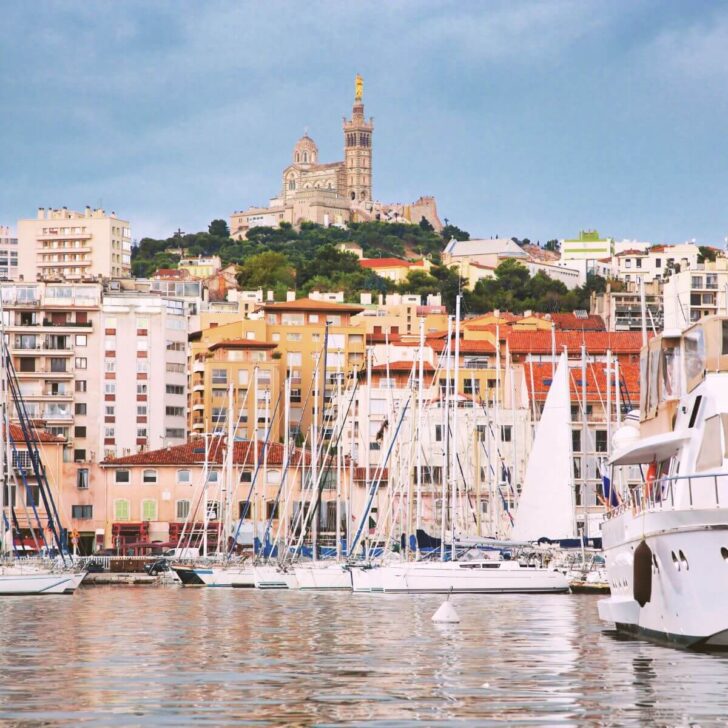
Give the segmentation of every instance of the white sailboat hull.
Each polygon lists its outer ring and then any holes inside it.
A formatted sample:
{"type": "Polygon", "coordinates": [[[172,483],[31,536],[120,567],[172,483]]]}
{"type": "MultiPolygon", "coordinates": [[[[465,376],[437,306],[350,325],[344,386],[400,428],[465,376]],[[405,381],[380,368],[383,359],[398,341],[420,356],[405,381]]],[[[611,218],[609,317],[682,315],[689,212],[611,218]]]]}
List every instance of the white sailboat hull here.
{"type": "Polygon", "coordinates": [[[721,550],[728,547],[728,509],[717,508],[709,510],[649,512],[635,515],[627,512],[606,521],[602,528],[611,596],[598,602],[599,618],[615,624],[618,630],[650,639],[686,647],[728,647],[728,563],[721,550]],[[650,600],[641,607],[634,597],[634,551],[644,535],[654,558],[652,565],[652,584],[650,600]]]}
{"type": "Polygon", "coordinates": [[[299,588],[303,590],[352,590],[352,585],[351,571],[340,564],[325,564],[317,565],[312,564],[294,567],[294,572],[299,588]]]}
{"type": "Polygon", "coordinates": [[[233,588],[256,588],[254,566],[237,566],[200,568],[195,570],[196,575],[201,579],[206,586],[210,587],[233,588]]]}
{"type": "Polygon", "coordinates": [[[27,571],[10,567],[0,570],[0,596],[40,595],[51,594],[73,594],[87,573],[27,571]]]}
{"type": "Polygon", "coordinates": [[[539,593],[566,592],[570,589],[566,577],[559,572],[538,567],[523,566],[516,562],[472,561],[457,562],[422,562],[385,565],[370,568],[362,567],[352,567],[352,583],[354,592],[410,593],[539,593]]]}
{"type": "Polygon", "coordinates": [[[260,589],[298,589],[298,583],[294,571],[282,571],[276,566],[263,565],[254,567],[255,588],[260,589]]]}

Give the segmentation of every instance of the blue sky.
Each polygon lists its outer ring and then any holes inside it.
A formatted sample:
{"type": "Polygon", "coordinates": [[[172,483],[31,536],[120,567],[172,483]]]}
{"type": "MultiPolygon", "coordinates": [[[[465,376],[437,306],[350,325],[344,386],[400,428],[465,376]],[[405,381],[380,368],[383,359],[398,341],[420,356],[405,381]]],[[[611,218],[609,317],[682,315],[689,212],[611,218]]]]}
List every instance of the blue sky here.
{"type": "Polygon", "coordinates": [[[708,2],[554,0],[458,2],[336,0],[331,2],[135,1],[19,2],[0,0],[0,160],[0,225],[34,214],[37,206],[103,206],[132,221],[133,236],[167,236],[180,225],[185,232],[204,229],[210,220],[273,197],[294,144],[306,127],[319,146],[322,162],[342,158],[341,117],[350,112],[355,72],[364,75],[366,112],[374,117],[374,195],[384,201],[412,201],[421,194],[436,194],[441,216],[479,236],[568,237],[589,226],[613,236],[665,242],[689,240],[721,244],[728,233],[728,4],[708,2]]]}

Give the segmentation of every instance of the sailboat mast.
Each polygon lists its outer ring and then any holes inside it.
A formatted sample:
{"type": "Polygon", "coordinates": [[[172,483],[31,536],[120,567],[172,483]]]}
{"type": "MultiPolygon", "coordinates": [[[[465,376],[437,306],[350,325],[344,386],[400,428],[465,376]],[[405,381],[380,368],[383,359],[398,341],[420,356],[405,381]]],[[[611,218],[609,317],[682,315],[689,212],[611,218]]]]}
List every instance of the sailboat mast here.
{"type": "Polygon", "coordinates": [[[460,335],[461,295],[457,295],[456,300],[455,339],[453,402],[454,403],[452,432],[453,442],[452,446],[451,483],[451,557],[454,561],[456,555],[455,533],[457,506],[457,471],[459,446],[458,433],[459,412],[458,408],[459,390],[459,371],[460,335]]]}
{"type": "Polygon", "coordinates": [[[254,366],[254,387],[253,430],[254,475],[255,479],[252,496],[252,507],[253,535],[254,553],[256,549],[255,545],[257,540],[259,515],[258,512],[258,487],[257,476],[259,468],[258,429],[258,409],[259,405],[258,376],[258,366],[254,366]]]}
{"type": "Polygon", "coordinates": [[[447,334],[446,357],[445,398],[444,397],[443,418],[444,422],[443,433],[445,446],[443,462],[443,468],[441,494],[441,560],[445,561],[445,546],[447,511],[447,491],[450,475],[449,461],[450,457],[449,415],[450,393],[451,358],[452,332],[452,317],[448,317],[448,329],[447,334]]]}
{"type": "MultiPolygon", "coordinates": [[[[312,456],[312,477],[311,481],[312,485],[312,497],[310,508],[314,508],[314,493],[316,485],[318,482],[318,464],[317,460],[318,450],[318,440],[319,394],[320,377],[319,368],[321,361],[320,354],[317,358],[314,376],[314,393],[311,446],[312,456]]],[[[318,530],[318,519],[315,513],[311,520],[312,548],[312,557],[315,562],[317,560],[318,530]]]]}
{"type": "MultiPolygon", "coordinates": [[[[217,552],[221,552],[222,535],[227,535],[231,527],[232,511],[234,444],[234,432],[237,422],[233,423],[234,401],[234,387],[232,381],[229,386],[228,399],[228,410],[227,455],[225,472],[221,490],[221,498],[219,520],[217,552]]],[[[227,542],[223,546],[227,551],[227,542]]]]}
{"type": "MultiPolygon", "coordinates": [[[[284,387],[284,451],[283,462],[287,468],[290,468],[290,414],[291,382],[289,372],[287,372],[284,387]]],[[[281,494],[278,507],[279,511],[278,517],[280,522],[281,516],[283,519],[283,543],[287,545],[289,534],[288,493],[289,486],[286,472],[282,472],[281,477],[285,479],[285,484],[286,492],[281,494]],[[283,501],[283,514],[280,513],[280,502],[283,501]]]]}
{"type": "MultiPolygon", "coordinates": [[[[418,364],[418,394],[417,409],[416,432],[416,475],[417,479],[416,498],[417,503],[416,510],[416,532],[422,528],[422,437],[423,407],[424,379],[424,360],[425,320],[421,317],[419,320],[419,341],[418,364]]],[[[419,556],[419,544],[417,538],[415,538],[417,556],[419,556]]]]}
{"type": "MultiPolygon", "coordinates": [[[[341,535],[341,522],[342,474],[342,446],[337,443],[336,452],[336,522],[335,526],[336,550],[336,556],[338,562],[341,558],[342,554],[341,535]]],[[[343,425],[343,420],[341,416],[342,392],[341,361],[341,351],[337,355],[337,416],[335,432],[339,432],[343,425]]]]}
{"type": "Polygon", "coordinates": [[[582,466],[581,470],[582,484],[581,492],[582,494],[582,505],[584,516],[584,522],[583,535],[584,539],[588,539],[588,498],[586,478],[586,459],[588,436],[589,436],[587,418],[587,375],[586,346],[582,343],[581,350],[581,370],[582,390],[581,394],[582,402],[582,441],[581,445],[582,457],[582,466]]]}

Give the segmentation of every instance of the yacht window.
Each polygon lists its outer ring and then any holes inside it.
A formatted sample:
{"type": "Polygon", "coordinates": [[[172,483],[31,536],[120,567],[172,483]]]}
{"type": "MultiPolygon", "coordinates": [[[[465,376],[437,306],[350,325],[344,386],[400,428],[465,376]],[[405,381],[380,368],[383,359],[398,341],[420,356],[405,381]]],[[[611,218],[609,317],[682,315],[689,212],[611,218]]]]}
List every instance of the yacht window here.
{"type": "Polygon", "coordinates": [[[702,399],[702,395],[698,395],[695,400],[692,412],[690,417],[689,424],[689,428],[693,428],[697,419],[697,417],[702,399]]]}
{"type": "Polygon", "coordinates": [[[662,398],[665,399],[679,396],[681,391],[680,380],[680,351],[678,346],[666,346],[662,352],[663,359],[662,380],[662,398]]]}
{"type": "Polygon", "coordinates": [[[704,431],[696,465],[696,471],[702,471],[721,467],[723,463],[723,450],[721,432],[721,419],[720,415],[715,415],[706,419],[704,425],[704,431]]]}
{"type": "Polygon", "coordinates": [[[685,344],[686,371],[688,383],[695,378],[701,376],[704,371],[705,361],[705,357],[703,333],[702,329],[698,329],[684,338],[685,344]]]}
{"type": "Polygon", "coordinates": [[[649,367],[648,390],[647,412],[651,413],[656,410],[658,403],[658,391],[659,381],[658,379],[660,350],[649,350],[649,367]]]}

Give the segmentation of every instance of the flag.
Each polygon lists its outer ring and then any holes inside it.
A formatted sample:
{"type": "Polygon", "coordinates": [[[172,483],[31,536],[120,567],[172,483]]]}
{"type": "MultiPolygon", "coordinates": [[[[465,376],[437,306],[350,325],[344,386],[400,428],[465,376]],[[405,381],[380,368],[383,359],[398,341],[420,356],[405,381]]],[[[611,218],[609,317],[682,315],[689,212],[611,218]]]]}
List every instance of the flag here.
{"type": "Polygon", "coordinates": [[[618,497],[615,489],[613,489],[610,478],[606,475],[602,475],[602,489],[604,500],[611,507],[617,507],[619,503],[618,497]]]}

